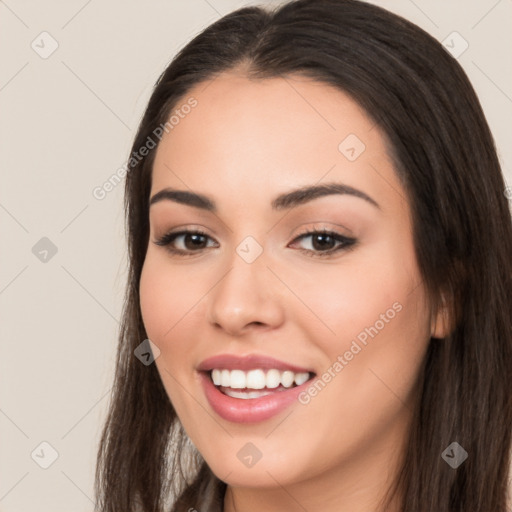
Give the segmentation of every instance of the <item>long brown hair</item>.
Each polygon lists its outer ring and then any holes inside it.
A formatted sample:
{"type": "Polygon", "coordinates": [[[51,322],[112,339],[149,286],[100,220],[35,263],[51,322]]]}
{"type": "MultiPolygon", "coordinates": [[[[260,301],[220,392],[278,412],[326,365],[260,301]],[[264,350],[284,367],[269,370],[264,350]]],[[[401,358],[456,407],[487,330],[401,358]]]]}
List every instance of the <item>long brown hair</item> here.
{"type": "MultiPolygon", "coordinates": [[[[396,170],[410,199],[416,257],[434,312],[444,304],[454,320],[452,334],[441,340],[431,338],[419,383],[417,405],[402,466],[392,490],[400,491],[403,512],[505,512],[511,440],[512,400],[512,222],[494,142],[477,97],[462,67],[434,38],[415,25],[379,7],[356,0],[294,0],[276,8],[247,7],[228,14],[205,29],[180,51],[157,81],[133,143],[132,153],[144,145],[195,85],[238,67],[254,80],[300,74],[333,86],[350,95],[372,118],[389,140],[396,170]],[[468,454],[467,460],[454,470],[440,455],[455,440],[468,454]]],[[[149,238],[148,202],[155,149],[131,167],[126,179],[125,200],[129,255],[129,273],[112,398],[99,449],[95,484],[99,512],[162,512],[174,495],[173,512],[221,510],[226,484],[216,477],[197,453],[186,449],[187,438],[166,393],[155,364],[144,366],[134,355],[134,350],[146,337],[139,305],[139,281],[149,238]]]]}

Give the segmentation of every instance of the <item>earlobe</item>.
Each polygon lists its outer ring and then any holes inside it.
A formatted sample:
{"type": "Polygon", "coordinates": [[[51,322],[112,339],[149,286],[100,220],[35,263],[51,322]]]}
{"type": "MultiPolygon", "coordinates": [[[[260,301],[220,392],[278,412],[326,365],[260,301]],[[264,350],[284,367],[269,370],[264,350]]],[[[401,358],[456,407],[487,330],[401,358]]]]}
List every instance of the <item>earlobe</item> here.
{"type": "Polygon", "coordinates": [[[431,337],[434,338],[440,339],[444,338],[450,334],[452,330],[452,321],[450,313],[450,309],[445,298],[444,293],[442,296],[442,303],[436,313],[434,313],[431,322],[431,337]]]}

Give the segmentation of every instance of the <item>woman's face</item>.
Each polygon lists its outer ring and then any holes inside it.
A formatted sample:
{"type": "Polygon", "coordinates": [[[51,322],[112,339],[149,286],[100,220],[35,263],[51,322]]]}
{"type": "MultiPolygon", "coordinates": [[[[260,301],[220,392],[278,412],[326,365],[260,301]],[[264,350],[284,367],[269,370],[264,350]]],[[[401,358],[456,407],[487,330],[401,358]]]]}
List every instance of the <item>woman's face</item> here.
{"type": "Polygon", "coordinates": [[[236,488],[292,488],[300,483],[337,481],[338,489],[365,487],[387,477],[403,445],[411,414],[414,388],[431,334],[437,334],[415,258],[409,204],[386,149],[381,131],[347,95],[325,84],[297,76],[252,82],[240,74],[226,73],[193,89],[177,106],[177,110],[193,96],[197,105],[183,109],[157,147],[152,177],[149,244],[140,283],[141,308],[148,337],[161,351],[156,363],[166,391],[188,435],[216,475],[236,488]]]}

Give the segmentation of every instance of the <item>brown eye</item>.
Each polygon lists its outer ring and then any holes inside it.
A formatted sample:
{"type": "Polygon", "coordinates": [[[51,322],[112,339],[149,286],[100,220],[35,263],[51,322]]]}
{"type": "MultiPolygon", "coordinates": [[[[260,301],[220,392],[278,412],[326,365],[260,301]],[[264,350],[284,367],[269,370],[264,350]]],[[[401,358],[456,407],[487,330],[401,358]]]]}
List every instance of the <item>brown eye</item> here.
{"type": "Polygon", "coordinates": [[[316,256],[327,256],[348,248],[356,243],[356,239],[352,238],[346,237],[338,233],[324,230],[325,231],[313,231],[305,233],[296,238],[293,243],[295,244],[299,241],[305,241],[309,239],[308,243],[303,243],[299,249],[316,256]]]}
{"type": "Polygon", "coordinates": [[[193,233],[183,234],[183,244],[186,249],[192,250],[205,247],[206,242],[206,238],[204,235],[193,233]]]}
{"type": "Polygon", "coordinates": [[[312,235],[312,247],[316,250],[328,250],[333,248],[336,244],[336,240],[330,235],[322,233],[317,233],[319,234],[312,235]]]}
{"type": "Polygon", "coordinates": [[[181,232],[168,233],[156,241],[155,244],[166,247],[169,251],[173,253],[186,255],[195,252],[199,252],[204,249],[211,247],[213,245],[208,245],[208,242],[213,240],[206,233],[199,231],[179,231],[181,232]]]}

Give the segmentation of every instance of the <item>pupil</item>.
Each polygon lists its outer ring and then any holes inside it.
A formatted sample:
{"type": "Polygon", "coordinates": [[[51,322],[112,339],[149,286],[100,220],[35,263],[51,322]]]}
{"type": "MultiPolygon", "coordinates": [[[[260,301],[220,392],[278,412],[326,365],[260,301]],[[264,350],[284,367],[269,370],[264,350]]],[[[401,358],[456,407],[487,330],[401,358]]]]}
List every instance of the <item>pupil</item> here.
{"type": "MultiPolygon", "coordinates": [[[[186,240],[192,240],[192,244],[187,244],[185,240],[185,245],[191,245],[193,249],[194,248],[197,248],[203,244],[204,244],[204,236],[199,234],[189,234],[186,238],[186,240]]],[[[190,246],[186,248],[191,248],[190,246]]]]}
{"type": "Polygon", "coordinates": [[[332,244],[333,240],[331,236],[329,235],[321,234],[317,234],[313,239],[313,247],[316,249],[321,249],[332,248],[330,247],[332,244]],[[319,241],[321,243],[315,243],[319,241]]]}

